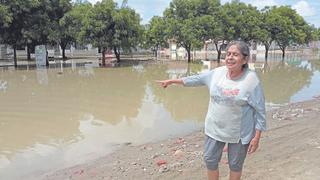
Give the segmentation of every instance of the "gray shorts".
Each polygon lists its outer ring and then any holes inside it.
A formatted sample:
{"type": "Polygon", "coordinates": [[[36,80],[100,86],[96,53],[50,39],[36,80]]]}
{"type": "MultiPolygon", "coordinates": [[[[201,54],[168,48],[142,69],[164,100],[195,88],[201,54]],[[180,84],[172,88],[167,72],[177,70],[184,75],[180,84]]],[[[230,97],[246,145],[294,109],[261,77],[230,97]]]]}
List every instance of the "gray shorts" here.
{"type": "MultiPolygon", "coordinates": [[[[221,142],[214,139],[206,135],[205,140],[204,160],[208,169],[210,170],[214,170],[218,169],[218,165],[221,159],[221,158],[225,144],[225,142],[221,142]]],[[[246,157],[247,152],[249,145],[250,144],[246,144],[242,145],[241,141],[238,143],[228,143],[228,161],[230,170],[238,172],[242,170],[243,164],[246,157]]]]}

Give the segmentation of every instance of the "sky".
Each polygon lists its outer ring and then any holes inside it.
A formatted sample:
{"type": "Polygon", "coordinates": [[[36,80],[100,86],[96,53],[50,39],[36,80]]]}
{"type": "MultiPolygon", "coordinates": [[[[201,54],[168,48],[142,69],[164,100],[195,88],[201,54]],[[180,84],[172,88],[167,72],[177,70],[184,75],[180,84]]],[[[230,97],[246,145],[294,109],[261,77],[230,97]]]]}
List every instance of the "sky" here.
{"type": "MultiPolygon", "coordinates": [[[[240,1],[257,7],[260,9],[266,6],[272,6],[289,5],[299,13],[307,22],[307,23],[315,25],[315,27],[320,27],[320,0],[240,0],[240,1]]],[[[139,13],[142,18],[142,23],[145,24],[155,15],[162,16],[163,11],[169,6],[171,0],[128,0],[128,6],[135,9],[137,13],[139,13]]],[[[222,5],[223,4],[232,0],[221,0],[222,5]]],[[[100,0],[88,0],[93,4],[100,0]]],[[[114,0],[121,5],[122,0],[114,0]]]]}

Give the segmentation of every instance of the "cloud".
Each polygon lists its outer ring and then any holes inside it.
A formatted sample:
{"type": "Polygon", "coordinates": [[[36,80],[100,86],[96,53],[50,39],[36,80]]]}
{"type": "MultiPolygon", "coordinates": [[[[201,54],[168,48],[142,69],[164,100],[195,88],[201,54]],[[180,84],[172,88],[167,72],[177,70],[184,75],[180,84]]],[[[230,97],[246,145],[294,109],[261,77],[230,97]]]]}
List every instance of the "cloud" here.
{"type": "Polygon", "coordinates": [[[91,3],[94,4],[99,1],[102,1],[100,0],[87,0],[91,3]]]}
{"type": "MultiPolygon", "coordinates": [[[[260,0],[241,0],[241,2],[243,2],[247,4],[251,4],[253,6],[258,7],[256,8],[261,9],[265,7],[266,6],[274,6],[278,5],[275,0],[262,0],[264,1],[260,0]]],[[[222,5],[223,4],[224,4],[228,2],[231,2],[231,0],[222,0],[220,1],[222,5]]]]}
{"type": "MultiPolygon", "coordinates": [[[[145,24],[154,16],[156,15],[160,17],[165,9],[165,8],[169,7],[169,2],[170,4],[171,0],[128,0],[128,6],[136,10],[137,13],[139,13],[142,19],[142,23],[145,24]]],[[[102,1],[100,0],[90,0],[88,1],[94,4],[99,1],[102,1]]],[[[122,1],[123,0],[116,0],[114,1],[118,3],[118,5],[121,5],[122,1]]]]}
{"type": "Polygon", "coordinates": [[[162,16],[162,14],[165,9],[165,8],[169,7],[169,2],[170,4],[171,0],[151,0],[153,1],[147,0],[138,0],[132,1],[128,0],[128,4],[130,7],[135,9],[137,13],[139,13],[142,17],[143,20],[142,23],[147,23],[154,15],[161,16],[162,16]]]}
{"type": "Polygon", "coordinates": [[[274,6],[278,5],[275,0],[262,0],[264,1],[258,0],[249,0],[245,1],[247,4],[250,4],[257,7],[259,9],[261,9],[267,6],[274,6]]]}
{"type": "Polygon", "coordinates": [[[312,16],[316,15],[316,12],[314,8],[309,5],[307,1],[301,0],[303,1],[300,1],[293,5],[292,8],[296,10],[301,16],[306,17],[312,16]]]}

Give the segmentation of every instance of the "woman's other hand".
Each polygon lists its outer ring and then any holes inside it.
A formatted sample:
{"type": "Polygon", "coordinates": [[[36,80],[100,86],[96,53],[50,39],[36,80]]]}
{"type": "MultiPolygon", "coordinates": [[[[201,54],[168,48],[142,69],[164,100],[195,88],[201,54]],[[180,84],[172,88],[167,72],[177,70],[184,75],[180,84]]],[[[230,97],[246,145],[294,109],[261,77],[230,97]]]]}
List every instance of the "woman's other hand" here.
{"type": "Polygon", "coordinates": [[[253,153],[258,149],[259,145],[259,143],[261,135],[261,131],[257,129],[256,130],[255,137],[251,140],[248,148],[248,154],[252,154],[253,153]]]}
{"type": "Polygon", "coordinates": [[[258,149],[259,145],[259,140],[255,138],[253,138],[250,143],[248,149],[248,154],[252,154],[253,153],[258,149]]]}

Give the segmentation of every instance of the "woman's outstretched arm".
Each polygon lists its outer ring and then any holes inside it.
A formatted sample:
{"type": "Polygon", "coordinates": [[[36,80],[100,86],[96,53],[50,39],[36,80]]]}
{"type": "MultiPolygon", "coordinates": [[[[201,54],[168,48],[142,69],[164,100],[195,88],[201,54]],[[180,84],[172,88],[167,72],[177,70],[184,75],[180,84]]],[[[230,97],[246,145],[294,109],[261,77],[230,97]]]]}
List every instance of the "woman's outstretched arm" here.
{"type": "Polygon", "coordinates": [[[165,88],[172,84],[176,84],[183,85],[183,83],[182,79],[170,79],[166,80],[161,80],[155,81],[160,84],[161,87],[165,88]]]}

